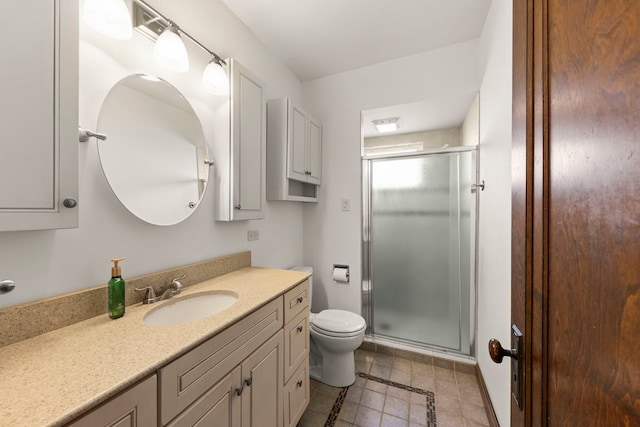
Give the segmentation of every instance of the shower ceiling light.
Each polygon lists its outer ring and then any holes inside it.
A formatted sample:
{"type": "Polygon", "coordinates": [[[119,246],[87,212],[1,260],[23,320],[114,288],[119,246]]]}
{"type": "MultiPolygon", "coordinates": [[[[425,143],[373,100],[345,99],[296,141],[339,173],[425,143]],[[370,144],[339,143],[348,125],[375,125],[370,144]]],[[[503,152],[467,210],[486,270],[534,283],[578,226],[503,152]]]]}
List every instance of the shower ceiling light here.
{"type": "Polygon", "coordinates": [[[395,131],[399,128],[401,123],[400,118],[396,117],[397,118],[388,118],[384,119],[374,120],[372,122],[375,126],[378,132],[382,133],[395,131]]]}

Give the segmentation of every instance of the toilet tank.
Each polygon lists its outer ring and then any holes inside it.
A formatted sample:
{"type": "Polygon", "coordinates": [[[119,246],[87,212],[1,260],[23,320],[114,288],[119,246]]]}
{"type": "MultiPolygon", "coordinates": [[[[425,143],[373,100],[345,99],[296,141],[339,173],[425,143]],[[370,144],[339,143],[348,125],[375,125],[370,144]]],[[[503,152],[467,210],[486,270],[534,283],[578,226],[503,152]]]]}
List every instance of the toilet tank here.
{"type": "Polygon", "coordinates": [[[289,269],[293,271],[307,272],[311,274],[312,275],[308,278],[309,282],[309,308],[311,309],[312,298],[313,292],[313,269],[312,267],[304,266],[297,266],[299,267],[294,267],[289,269]]]}

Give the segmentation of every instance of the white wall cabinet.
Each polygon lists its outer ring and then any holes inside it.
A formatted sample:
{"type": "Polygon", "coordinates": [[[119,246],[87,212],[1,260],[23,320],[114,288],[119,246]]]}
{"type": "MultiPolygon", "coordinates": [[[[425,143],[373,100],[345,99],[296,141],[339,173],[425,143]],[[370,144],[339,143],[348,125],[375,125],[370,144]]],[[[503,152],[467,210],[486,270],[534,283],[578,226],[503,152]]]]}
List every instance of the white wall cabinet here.
{"type": "Polygon", "coordinates": [[[321,183],[322,129],[320,122],[311,117],[304,109],[294,103],[288,98],[267,101],[267,200],[284,200],[317,202],[318,187],[321,183]]]}
{"type": "Polygon", "coordinates": [[[264,218],[266,106],[264,96],[265,85],[260,79],[234,59],[228,59],[228,71],[230,79],[230,96],[229,100],[230,118],[230,134],[229,141],[222,144],[216,144],[216,177],[217,201],[215,209],[215,219],[219,221],[232,221],[264,218]]]}
{"type": "Polygon", "coordinates": [[[0,14],[5,21],[0,32],[0,49],[3,53],[4,66],[0,83],[0,224],[0,231],[72,228],[78,227],[78,94],[78,6],[75,2],[55,1],[35,2],[27,7],[21,0],[5,0],[0,3],[0,14]]]}

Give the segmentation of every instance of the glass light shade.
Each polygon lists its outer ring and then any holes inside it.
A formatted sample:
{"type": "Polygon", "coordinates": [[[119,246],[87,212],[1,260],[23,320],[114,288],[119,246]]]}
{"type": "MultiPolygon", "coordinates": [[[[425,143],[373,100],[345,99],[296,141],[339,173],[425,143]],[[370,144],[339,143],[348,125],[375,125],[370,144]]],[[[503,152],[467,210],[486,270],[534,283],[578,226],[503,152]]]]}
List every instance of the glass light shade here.
{"type": "Polygon", "coordinates": [[[130,14],[127,6],[123,0],[85,0],[83,8],[83,16],[86,23],[92,28],[102,35],[115,39],[122,40],[130,39],[132,35],[132,23],[130,14]]]}
{"type": "Polygon", "coordinates": [[[177,72],[185,72],[189,70],[189,61],[185,45],[174,27],[170,25],[164,31],[157,39],[154,46],[154,57],[156,64],[170,71],[177,72]]]}
{"type": "Polygon", "coordinates": [[[219,96],[225,96],[229,94],[229,80],[222,66],[214,60],[212,60],[205,69],[202,76],[202,82],[205,92],[219,96]]]}

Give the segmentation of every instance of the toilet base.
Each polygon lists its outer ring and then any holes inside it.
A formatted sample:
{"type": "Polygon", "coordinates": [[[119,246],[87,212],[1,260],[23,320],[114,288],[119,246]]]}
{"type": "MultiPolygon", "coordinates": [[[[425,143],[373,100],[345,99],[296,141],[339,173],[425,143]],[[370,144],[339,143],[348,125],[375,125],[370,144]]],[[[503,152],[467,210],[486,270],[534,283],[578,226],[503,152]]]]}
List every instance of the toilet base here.
{"type": "Polygon", "coordinates": [[[322,356],[322,361],[318,364],[310,365],[310,377],[329,386],[338,387],[346,387],[351,385],[356,381],[354,355],[353,351],[339,354],[326,354],[322,356]]]}

